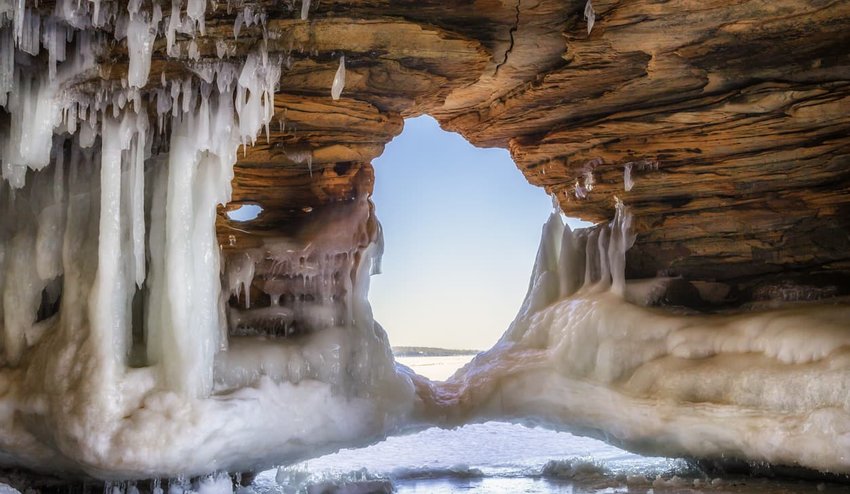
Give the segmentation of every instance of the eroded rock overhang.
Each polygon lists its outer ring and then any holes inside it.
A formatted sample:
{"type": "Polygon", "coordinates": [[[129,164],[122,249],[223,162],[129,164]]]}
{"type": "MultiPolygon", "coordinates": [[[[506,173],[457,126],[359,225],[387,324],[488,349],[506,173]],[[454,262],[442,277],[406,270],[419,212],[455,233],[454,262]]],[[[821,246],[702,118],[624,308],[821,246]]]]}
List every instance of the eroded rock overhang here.
{"type": "Polygon", "coordinates": [[[292,204],[274,204],[296,211],[350,191],[350,182],[327,170],[336,164],[367,163],[400,128],[400,118],[426,112],[476,145],[507,147],[529,181],[555,196],[565,213],[595,222],[609,219],[615,195],[629,205],[635,214],[638,239],[629,254],[629,277],[680,276],[693,285],[684,288],[701,296],[689,303],[735,305],[779,291],[794,293],[793,284],[846,294],[850,241],[847,146],[850,67],[846,52],[850,7],[841,3],[792,0],[772,3],[681,2],[659,6],[636,2],[593,2],[597,19],[590,34],[583,16],[585,3],[553,1],[389,4],[318,5],[308,24],[284,21],[277,25],[319,56],[293,62],[293,70],[284,73],[277,105],[291,122],[288,130],[239,161],[234,200],[264,198],[250,183],[274,182],[262,165],[273,161],[284,177],[280,148],[311,149],[322,179],[310,181],[313,198],[291,193],[292,204]],[[343,98],[330,109],[323,107],[336,65],[335,54],[347,53],[348,79],[343,98]]]}

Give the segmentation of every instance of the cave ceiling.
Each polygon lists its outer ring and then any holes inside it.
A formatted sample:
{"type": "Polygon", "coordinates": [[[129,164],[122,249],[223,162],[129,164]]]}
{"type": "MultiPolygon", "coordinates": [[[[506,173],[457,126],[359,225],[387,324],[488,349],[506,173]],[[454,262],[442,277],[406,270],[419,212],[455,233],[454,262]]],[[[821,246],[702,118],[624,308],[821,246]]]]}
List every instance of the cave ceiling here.
{"type": "MultiPolygon", "coordinates": [[[[403,119],[427,113],[477,146],[507,148],[528,181],[555,196],[565,214],[596,222],[610,218],[617,197],[633,209],[638,242],[629,254],[629,276],[640,277],[667,274],[694,280],[743,282],[799,272],[825,283],[847,284],[850,260],[850,3],[839,0],[750,0],[596,1],[594,28],[588,33],[584,2],[561,0],[490,0],[326,1],[312,3],[307,21],[300,18],[301,5],[284,2],[220,2],[208,10],[204,35],[178,35],[177,44],[184,55],[197,45],[197,61],[165,56],[165,39],[156,40],[149,85],[157,85],[163,72],[170,79],[220,55],[238,57],[261,46],[284,61],[271,132],[240,153],[230,210],[244,203],[258,203],[265,209],[258,219],[245,223],[230,221],[221,208],[217,225],[223,247],[240,249],[266,233],[298,228],[318,207],[371,191],[375,178],[370,163],[403,128],[403,119]],[[341,99],[332,101],[329,91],[342,54],[346,62],[346,84],[341,99]],[[247,26],[236,21],[250,12],[263,12],[262,22],[247,26]]],[[[119,79],[127,70],[126,45],[119,41],[101,58],[100,77],[119,79]]]]}

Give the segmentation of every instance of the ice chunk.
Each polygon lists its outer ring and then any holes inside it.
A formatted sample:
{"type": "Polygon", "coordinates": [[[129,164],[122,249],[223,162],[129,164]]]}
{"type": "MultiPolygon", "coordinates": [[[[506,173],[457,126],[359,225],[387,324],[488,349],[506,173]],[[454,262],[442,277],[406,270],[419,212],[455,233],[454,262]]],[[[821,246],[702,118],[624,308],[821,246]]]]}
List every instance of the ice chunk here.
{"type": "Polygon", "coordinates": [[[187,8],[186,10],[188,18],[195,22],[198,30],[202,36],[205,34],[205,15],[207,0],[188,0],[187,8]]]}

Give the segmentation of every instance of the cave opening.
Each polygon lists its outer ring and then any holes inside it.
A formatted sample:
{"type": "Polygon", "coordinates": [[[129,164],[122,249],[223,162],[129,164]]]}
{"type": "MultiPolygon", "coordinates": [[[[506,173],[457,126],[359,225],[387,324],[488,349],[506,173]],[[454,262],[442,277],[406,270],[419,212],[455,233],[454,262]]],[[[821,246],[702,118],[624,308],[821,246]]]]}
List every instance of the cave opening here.
{"type": "Polygon", "coordinates": [[[247,203],[245,204],[235,205],[235,208],[227,211],[226,215],[230,220],[238,222],[249,222],[255,220],[262,214],[263,208],[259,204],[247,203]]]}
{"type": "MultiPolygon", "coordinates": [[[[372,277],[368,296],[376,320],[386,329],[397,362],[433,381],[443,381],[473,358],[476,352],[492,347],[511,324],[526,295],[542,225],[553,212],[552,200],[543,189],[528,183],[505,148],[478,149],[458,134],[444,131],[430,115],[406,119],[402,133],[393,139],[374,162],[375,184],[371,197],[377,217],[383,226],[384,247],[381,275],[372,277]]],[[[545,476],[556,478],[567,470],[586,470],[590,476],[602,473],[598,463],[615,457],[624,463],[633,462],[649,469],[666,469],[668,460],[632,454],[598,440],[546,428],[531,421],[522,423],[493,420],[449,429],[435,427],[389,438],[363,448],[353,448],[261,473],[257,482],[295,483],[304,475],[341,479],[358,471],[368,479],[371,472],[393,470],[395,476],[429,492],[440,492],[439,481],[451,492],[457,487],[451,480],[431,481],[430,477],[456,478],[484,491],[505,489],[502,477],[516,476],[545,459],[545,476]],[[484,471],[467,464],[473,455],[476,462],[498,466],[494,472],[484,471]],[[582,456],[581,461],[561,459],[582,456]]],[[[572,229],[590,227],[593,223],[561,216],[572,229]]]]}
{"type": "MultiPolygon", "coordinates": [[[[498,148],[477,148],[458,135],[441,129],[439,123],[428,115],[405,120],[403,132],[387,145],[382,155],[373,162],[376,179],[372,199],[382,225],[386,244],[381,275],[373,278],[369,296],[375,317],[388,331],[391,343],[404,355],[426,352],[483,350],[492,346],[512,320],[523,299],[536,250],[540,227],[552,210],[552,201],[541,188],[528,184],[506,150],[498,148]]],[[[589,225],[579,219],[568,219],[573,228],[589,225]]]]}

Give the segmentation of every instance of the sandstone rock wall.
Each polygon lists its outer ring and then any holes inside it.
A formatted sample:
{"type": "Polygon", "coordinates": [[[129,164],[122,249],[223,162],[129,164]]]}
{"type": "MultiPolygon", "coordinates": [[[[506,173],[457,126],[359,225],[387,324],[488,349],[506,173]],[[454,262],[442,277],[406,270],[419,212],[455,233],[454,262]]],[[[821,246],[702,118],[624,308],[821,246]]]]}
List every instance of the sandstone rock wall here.
{"type": "MultiPolygon", "coordinates": [[[[207,18],[204,36],[177,36],[183,54],[196,42],[201,62],[242,55],[262,45],[285,60],[272,133],[244,154],[235,171],[234,202],[258,202],[266,210],[256,221],[236,225],[221,214],[218,235],[227,249],[250,245],[250,235],[296,227],[314,207],[370,190],[374,175],[368,164],[402,128],[403,118],[428,113],[476,145],[507,147],[527,179],[555,196],[566,214],[597,222],[611,217],[615,195],[631,207],[637,219],[638,240],[628,259],[630,276],[680,275],[689,280],[728,282],[746,298],[761,284],[788,278],[806,284],[850,287],[850,4],[840,0],[670,0],[595,1],[596,23],[590,34],[583,16],[585,2],[572,0],[417,0],[314,1],[307,21],[300,20],[300,2],[219,3],[207,18]],[[340,101],[330,99],[331,82],[342,54],[346,56],[347,82],[340,101]],[[264,22],[233,29],[246,6],[264,14],[264,22]],[[626,191],[626,168],[634,185],[626,191]]],[[[195,61],[176,62],[164,56],[164,41],[157,42],[150,84],[157,84],[160,73],[189,73],[195,61]]],[[[119,42],[103,59],[104,73],[116,79],[126,72],[126,47],[119,42]]]]}

